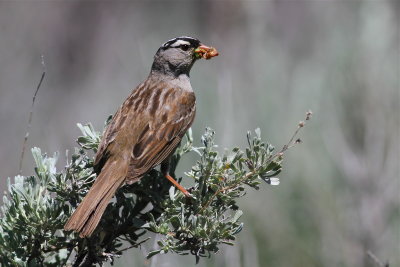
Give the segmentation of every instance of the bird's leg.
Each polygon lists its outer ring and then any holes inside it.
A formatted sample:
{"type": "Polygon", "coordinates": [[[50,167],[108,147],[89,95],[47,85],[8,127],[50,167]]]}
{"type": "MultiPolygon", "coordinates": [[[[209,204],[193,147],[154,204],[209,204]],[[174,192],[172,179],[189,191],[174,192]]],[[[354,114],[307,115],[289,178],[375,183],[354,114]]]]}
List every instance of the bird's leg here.
{"type": "Polygon", "coordinates": [[[169,169],[170,161],[168,157],[167,159],[162,162],[161,165],[161,171],[163,175],[187,197],[191,197],[191,194],[182,186],[172,177],[171,177],[169,173],[169,169]]]}
{"type": "Polygon", "coordinates": [[[173,178],[168,174],[165,174],[165,177],[177,187],[186,197],[191,197],[190,193],[182,186],[173,178]]]}

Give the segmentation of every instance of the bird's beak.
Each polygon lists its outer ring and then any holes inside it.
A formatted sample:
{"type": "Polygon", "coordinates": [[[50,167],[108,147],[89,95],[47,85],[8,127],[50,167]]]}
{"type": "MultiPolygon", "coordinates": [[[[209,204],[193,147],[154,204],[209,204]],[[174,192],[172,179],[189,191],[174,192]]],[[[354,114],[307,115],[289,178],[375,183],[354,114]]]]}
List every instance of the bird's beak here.
{"type": "Polygon", "coordinates": [[[196,58],[202,58],[207,59],[207,60],[211,58],[219,55],[218,51],[213,47],[209,47],[205,45],[201,44],[200,45],[199,47],[195,49],[195,54],[196,58]]]}

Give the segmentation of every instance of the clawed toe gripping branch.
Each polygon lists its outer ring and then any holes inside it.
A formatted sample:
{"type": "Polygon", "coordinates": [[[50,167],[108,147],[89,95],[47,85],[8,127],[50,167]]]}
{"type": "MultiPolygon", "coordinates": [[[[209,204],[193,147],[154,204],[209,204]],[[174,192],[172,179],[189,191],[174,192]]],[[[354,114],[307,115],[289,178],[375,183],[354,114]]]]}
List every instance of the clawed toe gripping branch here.
{"type": "Polygon", "coordinates": [[[51,156],[43,155],[39,147],[31,150],[36,163],[35,175],[25,177],[19,175],[15,177],[14,182],[8,181],[8,188],[1,211],[0,230],[0,263],[5,266],[26,266],[35,265],[62,266],[66,265],[79,266],[88,266],[106,261],[111,261],[129,249],[140,246],[149,239],[148,232],[158,233],[161,237],[157,242],[158,248],[150,252],[147,257],[172,252],[183,255],[192,254],[197,259],[215,253],[220,249],[221,244],[233,245],[237,234],[243,229],[243,224],[239,220],[243,213],[237,203],[237,199],[243,196],[249,188],[258,189],[262,181],[272,185],[280,184],[276,176],[281,172],[284,153],[290,148],[300,142],[296,135],[311,117],[311,112],[307,112],[305,121],[300,122],[294,134],[286,145],[276,152],[273,146],[262,141],[260,130],[256,129],[254,137],[249,131],[247,135],[248,147],[243,151],[237,147],[220,155],[216,150],[214,140],[215,132],[208,127],[202,137],[202,147],[194,147],[191,130],[186,135],[186,140],[179,146],[171,160],[170,173],[172,177],[176,177],[175,170],[181,158],[188,153],[197,153],[199,157],[196,163],[184,176],[193,186],[188,190],[192,197],[187,198],[166,179],[160,171],[153,169],[137,183],[120,188],[108,206],[94,234],[89,238],[79,238],[78,234],[62,231],[63,227],[68,218],[86,194],[96,177],[93,171],[93,155],[90,151],[96,151],[101,135],[90,125],[78,125],[83,134],[78,140],[79,148],[75,149],[63,170],[57,171],[55,165],[59,154],[51,156]]]}

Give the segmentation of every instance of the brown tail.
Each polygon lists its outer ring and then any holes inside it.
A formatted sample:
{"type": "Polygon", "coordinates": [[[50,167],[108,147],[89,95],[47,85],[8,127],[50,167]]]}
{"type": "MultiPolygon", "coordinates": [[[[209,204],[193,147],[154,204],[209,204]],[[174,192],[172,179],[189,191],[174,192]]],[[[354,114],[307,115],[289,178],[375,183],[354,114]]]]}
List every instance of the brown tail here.
{"type": "Polygon", "coordinates": [[[122,166],[116,161],[109,161],[105,165],[88,193],[64,226],[64,230],[74,230],[80,233],[80,237],[86,237],[91,235],[97,226],[110,200],[114,195],[116,191],[123,183],[127,172],[127,168],[122,166]]]}

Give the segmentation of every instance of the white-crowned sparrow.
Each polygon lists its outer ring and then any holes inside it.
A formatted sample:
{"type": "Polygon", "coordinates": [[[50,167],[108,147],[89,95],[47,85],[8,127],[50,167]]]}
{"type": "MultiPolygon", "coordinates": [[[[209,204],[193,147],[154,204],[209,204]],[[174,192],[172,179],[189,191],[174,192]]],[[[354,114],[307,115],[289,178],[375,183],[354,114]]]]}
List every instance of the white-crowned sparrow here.
{"type": "Polygon", "coordinates": [[[157,165],[162,164],[162,170],[164,175],[188,197],[189,193],[168,174],[168,159],[175,149],[194,120],[196,108],[196,102],[189,78],[189,73],[195,61],[200,58],[208,59],[218,55],[217,49],[201,44],[199,40],[189,37],[178,37],[168,41],[161,46],[155,55],[150,74],[146,80],[136,87],[118,110],[106,130],[99,146],[95,159],[95,170],[99,174],[90,190],[63,228],[67,230],[74,230],[80,233],[81,237],[91,236],[110,200],[114,195],[117,189],[126,183],[133,183],[141,179],[143,175],[157,165]]]}

